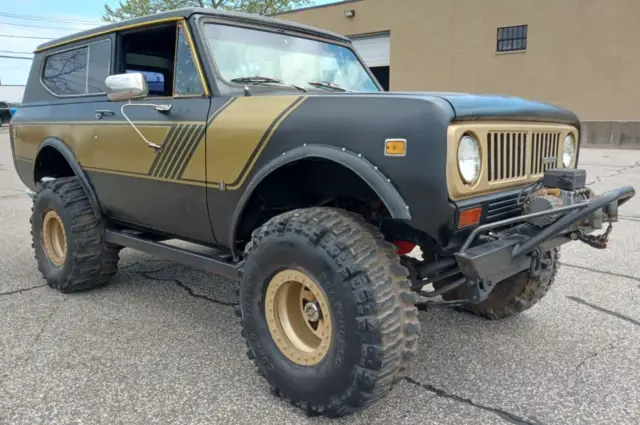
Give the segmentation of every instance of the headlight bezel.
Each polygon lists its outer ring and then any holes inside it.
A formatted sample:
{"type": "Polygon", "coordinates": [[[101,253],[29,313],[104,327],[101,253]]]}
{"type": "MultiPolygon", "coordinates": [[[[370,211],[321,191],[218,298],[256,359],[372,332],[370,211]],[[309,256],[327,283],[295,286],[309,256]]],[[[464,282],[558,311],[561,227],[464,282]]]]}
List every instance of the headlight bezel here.
{"type": "Polygon", "coordinates": [[[570,133],[565,136],[562,147],[561,156],[561,163],[564,168],[571,168],[575,166],[576,159],[577,155],[577,142],[575,137],[573,133],[570,133]],[[565,163],[565,158],[567,143],[570,139],[571,151],[572,149],[571,158],[569,164],[565,163]]]}
{"type": "Polygon", "coordinates": [[[456,152],[456,164],[459,178],[464,185],[470,188],[472,188],[480,182],[482,174],[483,162],[483,155],[482,144],[477,136],[470,132],[466,132],[460,136],[458,142],[456,152]],[[462,171],[461,162],[461,148],[464,140],[469,140],[473,142],[477,151],[478,161],[476,176],[472,179],[467,179],[462,171]]]}

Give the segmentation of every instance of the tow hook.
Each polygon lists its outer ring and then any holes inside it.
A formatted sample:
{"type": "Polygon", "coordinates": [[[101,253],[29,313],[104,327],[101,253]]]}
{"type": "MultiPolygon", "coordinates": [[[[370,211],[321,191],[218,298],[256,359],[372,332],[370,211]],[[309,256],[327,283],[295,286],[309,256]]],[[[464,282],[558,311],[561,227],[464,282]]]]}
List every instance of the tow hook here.
{"type": "Polygon", "coordinates": [[[537,247],[531,254],[532,260],[530,268],[529,273],[532,277],[538,277],[541,273],[542,269],[548,268],[552,266],[552,259],[548,252],[544,252],[541,247],[537,247]]]}
{"type": "Polygon", "coordinates": [[[539,276],[542,268],[542,262],[543,252],[541,247],[537,247],[531,252],[531,256],[532,260],[529,272],[530,276],[535,277],[539,276]]]}

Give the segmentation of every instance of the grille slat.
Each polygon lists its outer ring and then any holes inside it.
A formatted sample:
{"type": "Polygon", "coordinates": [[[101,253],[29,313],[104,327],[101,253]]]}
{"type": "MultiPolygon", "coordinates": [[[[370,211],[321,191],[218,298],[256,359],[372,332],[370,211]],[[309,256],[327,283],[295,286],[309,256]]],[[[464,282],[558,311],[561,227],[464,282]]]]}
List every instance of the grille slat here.
{"type": "Polygon", "coordinates": [[[504,170],[507,160],[505,157],[504,150],[504,133],[500,133],[500,172],[499,176],[500,180],[504,180],[506,177],[504,171],[504,170]]]}
{"type": "Polygon", "coordinates": [[[539,134],[534,134],[532,135],[531,158],[531,162],[530,169],[531,174],[533,174],[537,173],[537,166],[536,159],[539,155],[538,148],[539,150],[539,134]]]}
{"type": "Polygon", "coordinates": [[[531,170],[531,175],[538,175],[549,169],[557,167],[559,141],[560,137],[560,133],[536,133],[533,138],[534,143],[532,151],[533,153],[531,160],[532,167],[531,170]]]}
{"type": "Polygon", "coordinates": [[[494,182],[526,177],[526,133],[512,132],[490,132],[487,139],[488,177],[489,182],[494,182]]]}
{"type": "Polygon", "coordinates": [[[487,142],[488,181],[493,183],[543,174],[545,170],[557,167],[560,132],[535,132],[497,131],[488,133],[487,142]]]}

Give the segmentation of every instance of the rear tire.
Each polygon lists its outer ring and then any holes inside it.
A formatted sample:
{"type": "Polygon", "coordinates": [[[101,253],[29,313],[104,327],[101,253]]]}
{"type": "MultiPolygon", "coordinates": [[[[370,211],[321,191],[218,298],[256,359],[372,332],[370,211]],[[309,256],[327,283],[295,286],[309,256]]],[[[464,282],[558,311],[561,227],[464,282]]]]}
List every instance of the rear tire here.
{"type": "Polygon", "coordinates": [[[243,334],[249,349],[247,354],[270,384],[273,392],[285,398],[308,413],[336,417],[343,416],[365,408],[385,396],[402,377],[409,360],[415,356],[420,328],[414,296],[409,290],[408,271],[401,265],[393,245],[385,241],[380,232],[361,217],[333,208],[310,208],[285,213],[272,219],[256,231],[245,249],[239,287],[240,305],[237,311],[241,319],[243,334]],[[303,294],[299,301],[295,292],[290,296],[289,291],[305,292],[305,288],[309,290],[307,298],[315,300],[308,316],[303,294]],[[322,317],[323,323],[317,339],[312,338],[314,317],[322,317]],[[281,297],[280,288],[291,288],[281,297]]]}
{"type": "Polygon", "coordinates": [[[96,217],[83,188],[76,177],[66,177],[44,182],[39,185],[32,207],[31,224],[32,243],[39,270],[49,286],[63,293],[68,293],[95,288],[105,285],[117,272],[120,247],[104,241],[104,222],[96,217]]]}

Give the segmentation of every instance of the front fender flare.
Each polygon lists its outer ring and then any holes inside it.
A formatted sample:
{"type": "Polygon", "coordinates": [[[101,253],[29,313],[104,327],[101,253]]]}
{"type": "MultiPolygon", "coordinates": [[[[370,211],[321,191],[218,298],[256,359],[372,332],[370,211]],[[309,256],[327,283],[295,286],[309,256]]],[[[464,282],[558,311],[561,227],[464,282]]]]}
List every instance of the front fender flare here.
{"type": "Polygon", "coordinates": [[[229,245],[235,257],[235,242],[237,227],[245,207],[258,185],[270,174],[284,165],[306,158],[320,158],[332,161],[348,168],[365,181],[380,198],[394,219],[403,220],[411,220],[410,210],[404,199],[386,176],[377,167],[360,155],[347,150],[328,145],[308,145],[304,144],[284,153],[261,168],[252,178],[237,205],[232,218],[229,245]]]}
{"type": "MultiPolygon", "coordinates": [[[[96,218],[100,219],[102,215],[102,211],[97,197],[95,191],[86,174],[79,164],[74,153],[62,140],[55,138],[47,138],[39,145],[35,158],[35,164],[37,164],[39,156],[42,150],[47,147],[51,147],[60,153],[65,159],[80,182],[89,200],[91,206],[96,218]]],[[[35,167],[34,170],[34,183],[37,183],[35,179],[35,167]]]]}

